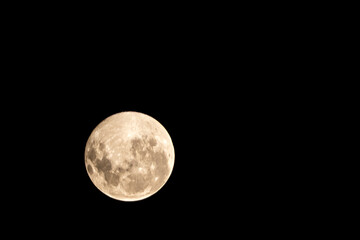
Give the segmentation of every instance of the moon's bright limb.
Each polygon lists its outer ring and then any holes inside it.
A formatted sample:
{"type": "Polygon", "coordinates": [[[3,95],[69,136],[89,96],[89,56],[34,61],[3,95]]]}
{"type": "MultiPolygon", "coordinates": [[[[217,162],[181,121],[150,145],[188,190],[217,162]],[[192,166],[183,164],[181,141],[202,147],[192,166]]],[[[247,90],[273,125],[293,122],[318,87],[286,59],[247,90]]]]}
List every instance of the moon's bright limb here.
{"type": "Polygon", "coordinates": [[[122,112],[113,115],[107,118],[96,127],[91,134],[87,142],[85,152],[85,164],[87,172],[91,180],[98,189],[108,196],[118,200],[127,201],[135,201],[147,198],[160,190],[167,181],[173,169],[175,156],[172,141],[167,131],[158,121],[151,117],[142,113],[134,112],[122,112]]]}

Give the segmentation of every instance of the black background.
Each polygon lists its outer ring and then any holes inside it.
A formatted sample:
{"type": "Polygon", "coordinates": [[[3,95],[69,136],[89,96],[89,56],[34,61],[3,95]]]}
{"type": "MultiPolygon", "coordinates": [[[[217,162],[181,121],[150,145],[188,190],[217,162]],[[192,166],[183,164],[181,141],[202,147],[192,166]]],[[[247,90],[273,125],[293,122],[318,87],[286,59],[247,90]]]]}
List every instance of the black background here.
{"type": "MultiPolygon", "coordinates": [[[[6,133],[10,132],[5,150],[10,156],[4,165],[3,176],[10,187],[5,191],[11,210],[11,223],[35,226],[25,230],[35,234],[68,237],[75,233],[90,236],[114,237],[143,236],[167,237],[169,229],[174,236],[187,237],[192,234],[211,236],[213,233],[232,234],[238,230],[252,234],[264,234],[279,229],[292,227],[292,221],[310,200],[302,196],[297,176],[302,165],[297,160],[303,160],[302,147],[293,137],[306,133],[305,123],[312,120],[301,115],[304,96],[300,97],[304,73],[298,64],[303,58],[292,61],[291,57],[302,51],[292,39],[292,32],[286,32],[287,41],[282,38],[282,31],[267,25],[267,21],[257,22],[256,18],[243,17],[241,27],[233,21],[234,15],[229,14],[222,25],[220,19],[168,22],[161,19],[155,24],[132,19],[131,24],[108,25],[82,19],[64,22],[62,17],[49,22],[44,18],[33,17],[34,21],[20,21],[8,36],[7,57],[4,67],[7,71],[2,97],[6,133]],[[175,148],[175,165],[171,177],[160,191],[146,200],[128,203],[111,199],[96,189],[87,175],[84,163],[84,151],[86,142],[92,131],[106,117],[122,111],[135,111],[147,114],[158,120],[169,132],[175,148]]],[[[110,15],[107,24],[113,20],[110,15]]]]}
{"type": "MultiPolygon", "coordinates": [[[[21,190],[18,206],[21,205],[20,219],[32,221],[59,234],[67,234],[71,232],[116,236],[115,231],[126,232],[120,234],[158,234],[165,229],[173,231],[177,234],[186,236],[189,231],[201,234],[205,232],[231,232],[240,224],[248,229],[261,225],[270,226],[279,213],[278,208],[283,208],[287,204],[289,186],[278,178],[284,167],[276,148],[277,136],[271,119],[276,110],[268,101],[269,95],[264,93],[259,85],[224,79],[226,68],[216,61],[210,73],[200,68],[211,68],[206,61],[195,70],[168,69],[166,61],[138,65],[133,69],[127,70],[119,66],[110,72],[105,64],[97,61],[91,66],[79,65],[94,72],[87,73],[80,68],[54,76],[57,68],[39,72],[48,72],[46,78],[58,78],[56,82],[28,86],[39,90],[25,90],[32,100],[22,100],[17,108],[19,125],[25,129],[19,132],[23,138],[21,150],[26,160],[17,162],[24,173],[18,185],[21,190]],[[172,138],[175,150],[175,166],[170,179],[158,193],[142,201],[126,203],[109,198],[95,187],[87,175],[84,163],[84,151],[87,139],[97,124],[107,117],[122,111],[138,111],[154,117],[166,128],[172,138]],[[142,74],[133,75],[137,68],[142,74]]],[[[247,79],[249,73],[244,72],[242,78],[247,79]]],[[[187,57],[181,60],[190,61],[187,57]]]]}

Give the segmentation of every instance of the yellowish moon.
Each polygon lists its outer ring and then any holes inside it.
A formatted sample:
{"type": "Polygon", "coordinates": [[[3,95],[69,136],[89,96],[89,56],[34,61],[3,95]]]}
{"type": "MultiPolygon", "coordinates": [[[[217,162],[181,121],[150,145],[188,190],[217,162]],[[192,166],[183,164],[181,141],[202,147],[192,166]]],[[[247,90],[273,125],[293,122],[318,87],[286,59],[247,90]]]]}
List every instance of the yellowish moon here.
{"type": "Polygon", "coordinates": [[[162,188],[169,178],[173,169],[175,156],[173,143],[166,129],[155,119],[145,114],[137,112],[122,112],[113,115],[102,121],[92,132],[87,141],[85,151],[85,162],[86,170],[93,184],[103,193],[112,198],[123,201],[136,201],[144,199],[156,193],[162,188]]]}

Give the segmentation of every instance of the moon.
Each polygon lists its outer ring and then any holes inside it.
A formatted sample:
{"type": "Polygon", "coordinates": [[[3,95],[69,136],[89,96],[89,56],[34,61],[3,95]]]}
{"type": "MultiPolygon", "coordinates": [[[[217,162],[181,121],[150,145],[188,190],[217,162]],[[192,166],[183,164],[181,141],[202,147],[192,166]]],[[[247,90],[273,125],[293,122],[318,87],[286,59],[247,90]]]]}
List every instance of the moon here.
{"type": "Polygon", "coordinates": [[[160,190],[168,180],[173,170],[175,157],[174,148],[170,135],[162,125],[155,119],[145,114],[137,112],[121,112],[110,116],[97,125],[89,137],[85,149],[85,164],[86,170],[92,182],[101,192],[110,197],[122,201],[135,201],[142,200],[151,196],[160,190]]]}

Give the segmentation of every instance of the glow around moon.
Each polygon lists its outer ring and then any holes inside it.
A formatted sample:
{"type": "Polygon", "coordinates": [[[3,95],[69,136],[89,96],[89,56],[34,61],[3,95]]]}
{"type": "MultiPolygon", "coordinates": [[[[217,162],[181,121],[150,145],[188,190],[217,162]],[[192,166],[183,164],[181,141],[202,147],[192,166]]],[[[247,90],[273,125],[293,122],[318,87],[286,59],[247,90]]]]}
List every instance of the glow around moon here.
{"type": "Polygon", "coordinates": [[[118,200],[127,201],[135,201],[147,198],[160,190],[167,181],[171,174],[174,164],[174,149],[171,138],[165,128],[155,119],[147,115],[136,112],[122,112],[114,115],[107,118],[96,127],[91,134],[87,142],[85,152],[85,164],[87,172],[91,180],[98,189],[108,196],[118,200]]]}

